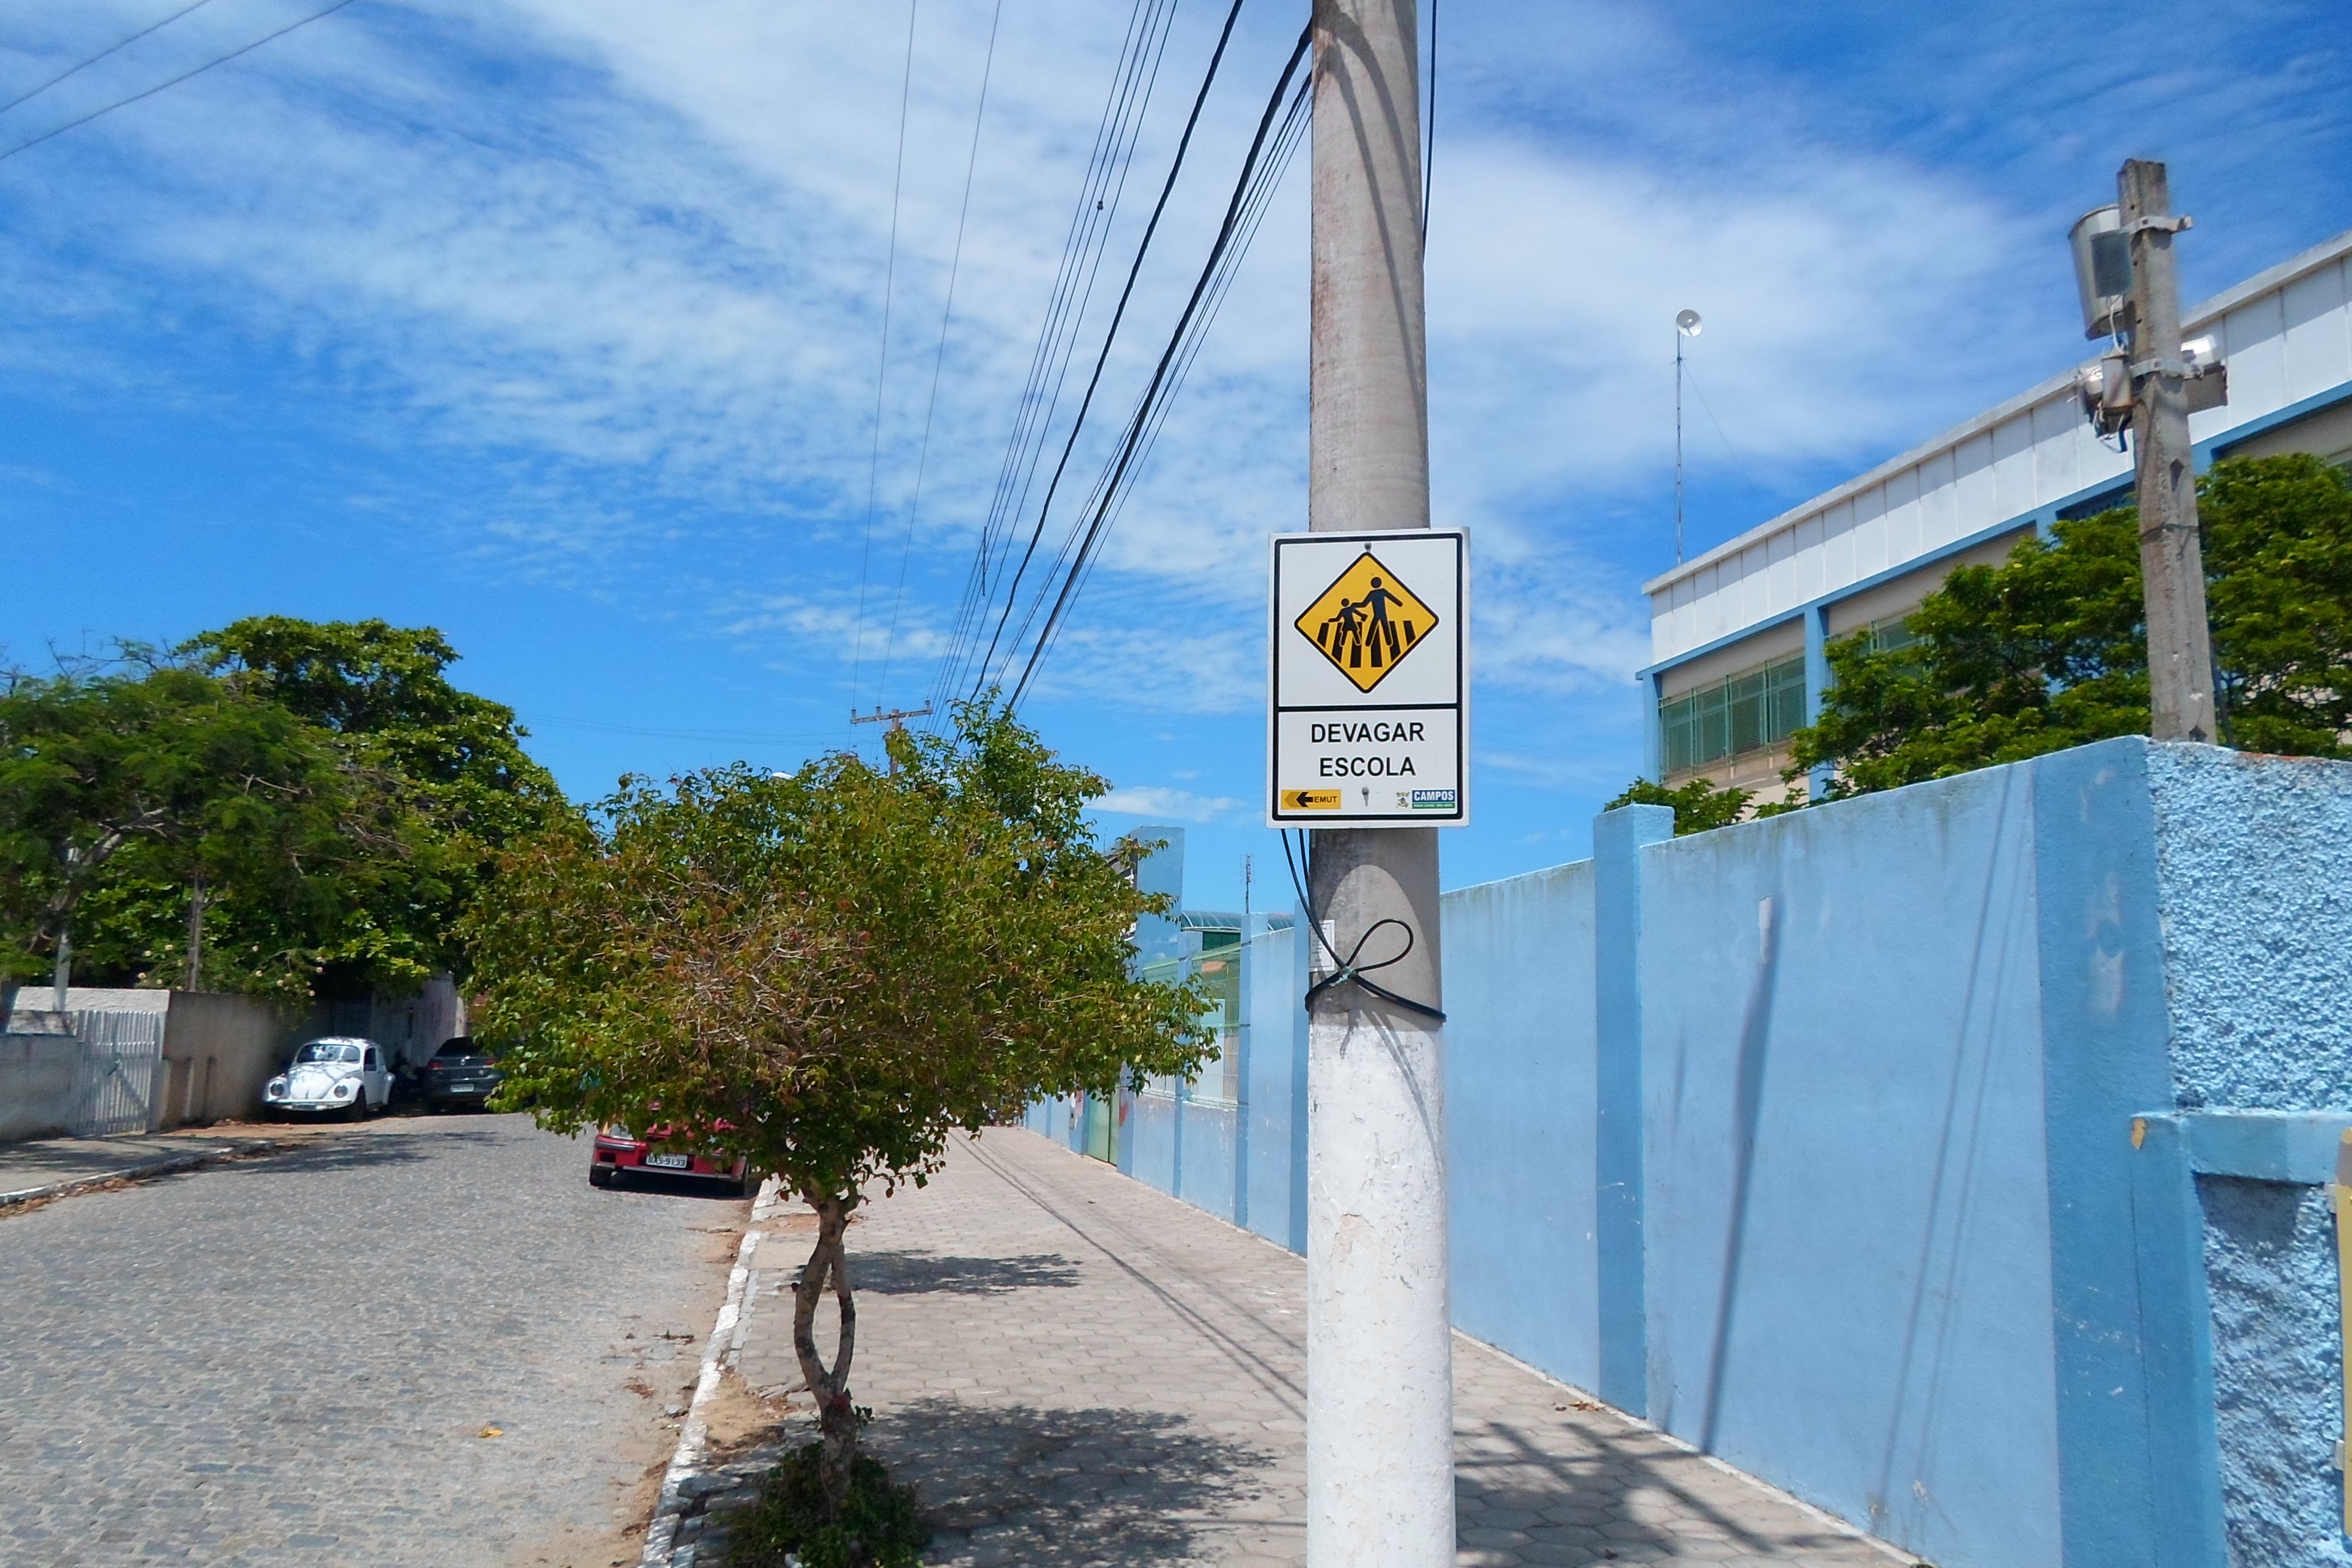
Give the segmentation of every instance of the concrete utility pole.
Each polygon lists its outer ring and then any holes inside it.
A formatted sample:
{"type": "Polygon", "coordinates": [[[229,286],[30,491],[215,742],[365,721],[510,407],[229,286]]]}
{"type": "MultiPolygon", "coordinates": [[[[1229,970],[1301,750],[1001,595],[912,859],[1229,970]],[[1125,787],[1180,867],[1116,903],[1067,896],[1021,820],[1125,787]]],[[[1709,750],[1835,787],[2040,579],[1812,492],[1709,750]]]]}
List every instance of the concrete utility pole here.
{"type": "Polygon", "coordinates": [[[2130,247],[2132,276],[2128,311],[2137,490],[2150,672],[2153,738],[2211,742],[2217,739],[2212,664],[2202,567],[2172,237],[2187,221],[2172,217],[2165,164],[2135,160],[2125,163],[2118,175],[2120,219],[2130,247]]]}
{"type": "MultiPolygon", "coordinates": [[[[1320,994],[1309,1024],[1307,1563],[1310,1568],[1444,1568],[1455,1560],[1451,1363],[1440,1023],[1342,984],[1320,994]]],[[[1426,528],[1430,525],[1416,0],[1315,0],[1309,529],[1319,531],[1426,528]]],[[[1378,963],[1412,942],[1411,955],[1379,975],[1385,990],[1440,1008],[1437,830],[1425,828],[1320,830],[1312,833],[1308,897],[1343,959],[1379,921],[1360,957],[1378,963]]]]}

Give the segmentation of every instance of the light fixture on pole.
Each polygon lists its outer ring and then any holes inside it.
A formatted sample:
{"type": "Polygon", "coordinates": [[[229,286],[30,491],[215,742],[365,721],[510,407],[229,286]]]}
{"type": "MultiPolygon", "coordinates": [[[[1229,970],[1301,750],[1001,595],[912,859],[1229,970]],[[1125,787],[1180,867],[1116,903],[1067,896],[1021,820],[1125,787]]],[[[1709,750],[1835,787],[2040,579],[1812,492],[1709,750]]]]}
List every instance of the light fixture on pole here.
{"type": "Polygon", "coordinates": [[[1696,310],[1685,309],[1677,313],[1675,321],[1677,331],[1675,349],[1675,542],[1676,565],[1681,563],[1685,554],[1683,429],[1682,410],[1683,361],[1683,339],[1697,336],[1702,329],[1702,319],[1696,310]]]}

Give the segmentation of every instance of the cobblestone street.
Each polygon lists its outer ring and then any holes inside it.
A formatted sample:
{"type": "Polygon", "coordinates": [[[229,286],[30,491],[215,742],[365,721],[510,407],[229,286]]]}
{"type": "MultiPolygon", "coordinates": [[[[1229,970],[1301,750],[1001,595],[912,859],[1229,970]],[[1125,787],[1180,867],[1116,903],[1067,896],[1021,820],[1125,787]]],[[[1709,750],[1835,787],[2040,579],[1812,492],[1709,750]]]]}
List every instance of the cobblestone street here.
{"type": "Polygon", "coordinates": [[[589,1567],[636,1560],[635,1537],[676,1432],[661,1413],[684,1402],[745,1205],[682,1193],[591,1190],[583,1144],[538,1132],[521,1117],[392,1118],[321,1138],[299,1151],[64,1198],[30,1213],[0,1215],[0,1559],[14,1568],[147,1563],[589,1567]]]}
{"type": "MultiPolygon", "coordinates": [[[[940,1532],[929,1560],[954,1564],[1297,1563],[1304,1557],[1304,1260],[1021,1130],[954,1142],[947,1170],[927,1187],[871,1203],[850,1233],[851,1266],[860,1296],[855,1397],[876,1410],[871,1448],[914,1482],[940,1532]]],[[[1911,1562],[1480,1346],[1456,1337],[1458,1493],[1463,1565],[1568,1564],[1620,1562],[1874,1568],[1911,1562]]],[[[791,1349],[788,1271],[770,1267],[754,1274],[740,1368],[753,1388],[780,1393],[801,1384],[791,1349]]],[[[772,1265],[799,1261],[807,1244],[799,1237],[758,1249],[772,1265]]]]}

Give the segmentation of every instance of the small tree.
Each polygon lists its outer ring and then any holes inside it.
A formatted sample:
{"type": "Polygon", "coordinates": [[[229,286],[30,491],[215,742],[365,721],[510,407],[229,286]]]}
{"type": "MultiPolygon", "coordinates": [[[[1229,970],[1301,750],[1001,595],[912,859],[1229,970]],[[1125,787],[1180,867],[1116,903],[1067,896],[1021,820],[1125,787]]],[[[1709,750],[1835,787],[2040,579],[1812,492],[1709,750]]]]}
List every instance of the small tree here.
{"type": "Polygon", "coordinates": [[[801,1195],[819,1217],[818,1239],[798,1283],[793,1343],[818,1410],[827,1517],[845,1500],[860,1422],[848,1388],[856,1321],[844,1231],[869,1188],[923,1183],[942,1163],[949,1135],[1012,1119],[1038,1096],[1112,1091],[1123,1078],[1196,1072],[1212,1045],[1196,994],[1129,977],[1135,918],[1167,902],[1136,891],[1133,842],[1098,848],[1081,814],[1106,781],[1055,761],[1007,713],[983,702],[959,708],[953,739],[892,735],[893,773],[837,753],[785,776],[739,765],[681,777],[667,791],[625,779],[596,825],[554,830],[513,853],[470,919],[483,1033],[506,1044],[507,1097],[560,1131],[614,1121],[741,1154],[801,1195]],[[814,1334],[818,1305],[830,1288],[840,1329],[834,1364],[824,1365],[814,1334]]]}
{"type": "MultiPolygon", "coordinates": [[[[2129,507],[2056,524],[2054,542],[2027,536],[2001,564],[1960,567],[1907,618],[1915,644],[1874,652],[1863,634],[1830,645],[1832,680],[1820,721],[1792,736],[1794,772],[1826,763],[1836,770],[1831,797],[1893,787],[2149,729],[2149,697],[2137,511],[2129,507]]],[[[2252,751],[2337,757],[2352,754],[2352,476],[2306,454],[2219,462],[2199,486],[2222,742],[2252,751]]]]}
{"type": "MultiPolygon", "coordinates": [[[[1675,813],[1675,832],[1678,837],[1735,824],[1744,819],[1754,792],[1730,786],[1718,786],[1704,777],[1692,779],[1674,788],[1641,777],[1618,795],[1605,804],[1604,811],[1632,805],[1655,805],[1668,806],[1675,813]]],[[[1773,808],[1766,806],[1759,815],[1769,815],[1773,808]]]]}

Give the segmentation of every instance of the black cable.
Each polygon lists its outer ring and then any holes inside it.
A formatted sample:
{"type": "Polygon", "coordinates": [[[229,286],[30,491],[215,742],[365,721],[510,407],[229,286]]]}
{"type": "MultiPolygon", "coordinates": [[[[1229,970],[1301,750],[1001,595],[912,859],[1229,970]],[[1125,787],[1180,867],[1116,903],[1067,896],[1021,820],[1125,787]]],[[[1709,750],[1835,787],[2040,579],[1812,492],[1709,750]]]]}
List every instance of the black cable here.
{"type": "Polygon", "coordinates": [[[1009,544],[1008,519],[1023,509],[1066,375],[1069,360],[1102,261],[1110,226],[1116,219],[1144,116],[1151,99],[1170,34],[1174,0],[1134,0],[1127,31],[1084,177],[998,477],[932,691],[934,709],[942,715],[961,679],[992,591],[1001,531],[1009,544]]]}
{"type": "Polygon", "coordinates": [[[1031,540],[1007,589],[1006,605],[981,663],[981,675],[983,685],[1023,577],[1039,542],[1057,489],[1099,384],[1149,250],[1183,166],[1191,142],[1244,1],[1234,1],[1185,126],[1161,192],[1140,240],[1082,401],[1040,509],[1031,540]]]}
{"type": "Polygon", "coordinates": [[[0,106],[0,114],[11,110],[81,71],[155,32],[207,4],[211,0],[194,0],[194,2],[69,67],[0,106]]]}
{"type": "Polygon", "coordinates": [[[1431,204],[1433,161],[1434,126],[1437,104],[1437,79],[1439,0],[1430,0],[1430,33],[1428,108],[1424,133],[1423,182],[1422,214],[1422,247],[1425,256],[1431,204]]]}
{"type": "MultiPolygon", "coordinates": [[[[1391,916],[1376,921],[1359,936],[1348,957],[1343,961],[1322,932],[1322,927],[1301,880],[1299,868],[1292,857],[1287,830],[1277,830],[1304,922],[1335,966],[1333,973],[1308,987],[1302,1003],[1310,1015],[1318,995],[1335,986],[1351,982],[1380,999],[1442,1023],[1447,1021],[1444,1011],[1397,994],[1364,977],[1366,973],[1399,963],[1413,951],[1414,934],[1409,923],[1391,916]],[[1391,924],[1405,931],[1406,945],[1398,954],[1374,964],[1359,964],[1361,950],[1375,931],[1391,924]]],[[[1306,831],[1300,828],[1301,858],[1306,854],[1306,831]]]]}
{"type": "Polygon", "coordinates": [[[220,65],[230,62],[294,31],[352,5],[355,0],[335,0],[323,9],[302,17],[236,49],[208,60],[155,86],[117,100],[0,152],[1,162],[103,116],[152,97],[220,65]]]}
{"type": "MultiPolygon", "coordinates": [[[[1312,44],[1312,23],[1302,33],[1265,107],[1209,258],[1146,391],[1147,401],[1157,395],[1220,260],[1230,245],[1253,176],[1276,116],[1289,92],[1291,79],[1312,44]]],[[[1076,563],[1064,584],[1013,696],[1015,702],[1035,670],[1041,654],[1069,603],[1073,587],[1079,575],[1076,563]]],[[[1077,563],[1083,563],[1100,533],[1105,517],[1098,511],[1078,550],[1077,563]]],[[[1131,437],[1118,459],[1118,474],[1114,474],[1111,489],[1131,462],[1135,448],[1131,437]]]]}
{"type": "MultiPolygon", "coordinates": [[[[1134,446],[1133,461],[1120,477],[1118,458],[1128,451],[1125,435],[1081,510],[1082,518],[1101,500],[1104,534],[1117,524],[1171,411],[1176,396],[1206,342],[1208,333],[1307,128],[1312,96],[1312,78],[1301,80],[1274,141],[1272,153],[1261,161],[1233,245],[1227,250],[1167,382],[1154,404],[1140,400],[1129,426],[1144,421],[1143,434],[1134,446]],[[1104,488],[1116,477],[1123,479],[1117,492],[1104,500],[1104,488]]],[[[1072,602],[1083,594],[1102,554],[1096,547],[1076,566],[1072,602]]],[[[1045,637],[1034,662],[1041,664],[1070,621],[1066,615],[1045,637]]],[[[1054,562],[1053,575],[1059,575],[1083,525],[1075,523],[1054,562]]],[[[1025,638],[1035,610],[1034,606],[1019,635],[1025,638]]]]}

